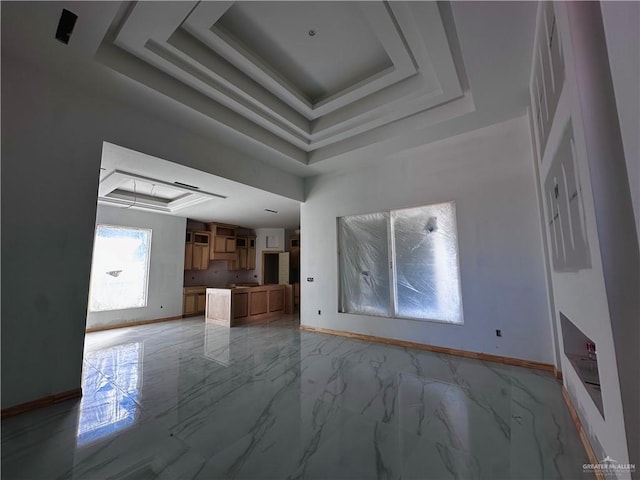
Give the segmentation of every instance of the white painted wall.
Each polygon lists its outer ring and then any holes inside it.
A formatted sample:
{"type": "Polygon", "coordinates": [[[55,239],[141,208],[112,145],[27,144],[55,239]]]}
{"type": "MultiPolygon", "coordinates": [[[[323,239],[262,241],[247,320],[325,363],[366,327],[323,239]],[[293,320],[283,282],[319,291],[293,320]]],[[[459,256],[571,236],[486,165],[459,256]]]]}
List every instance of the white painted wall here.
{"type": "MultiPolygon", "coordinates": [[[[578,272],[556,272],[550,267],[556,316],[561,312],[566,316],[586,335],[596,343],[604,413],[603,418],[564,353],[560,355],[565,386],[577,410],[596,455],[600,459],[609,455],[623,464],[629,461],[625,428],[638,428],[634,425],[625,426],[622,404],[620,373],[616,349],[635,350],[637,359],[637,313],[627,318],[636,325],[628,324],[627,345],[615,343],[612,324],[620,293],[624,291],[626,297],[637,298],[637,294],[628,292],[630,286],[637,285],[637,252],[632,251],[636,243],[635,237],[631,249],[624,248],[628,255],[627,262],[618,260],[614,270],[636,269],[635,277],[627,276],[628,284],[618,284],[619,293],[606,288],[605,275],[604,249],[611,250],[610,239],[618,236],[628,238],[629,226],[633,225],[631,198],[627,196],[628,205],[616,204],[620,188],[618,183],[613,191],[609,188],[609,197],[594,195],[595,187],[602,191],[601,183],[611,176],[603,173],[612,169],[617,172],[624,161],[610,138],[618,119],[606,100],[602,80],[602,59],[596,47],[603,40],[590,22],[599,6],[590,2],[573,4],[556,2],[555,7],[565,60],[565,81],[540,167],[540,183],[542,188],[566,124],[572,120],[577,160],[576,164],[580,179],[585,213],[584,217],[592,267],[578,272]],[[628,212],[628,225],[612,225],[605,219],[596,220],[596,212],[610,207],[619,212],[628,212]],[[594,173],[593,167],[597,164],[606,167],[604,171],[594,173]],[[581,56],[581,64],[576,68],[576,51],[581,56]],[[608,243],[602,244],[601,237],[608,243]]],[[[633,368],[636,385],[638,381],[636,360],[633,368]]],[[[562,346],[562,331],[558,323],[557,332],[562,346]]],[[[630,405],[637,415],[637,399],[630,405]]],[[[547,241],[552,241],[547,230],[547,241]]]]}
{"type": "Polygon", "coordinates": [[[80,79],[74,84],[2,54],[2,62],[2,268],[2,285],[2,408],[80,388],[83,347],[100,162],[103,141],[109,142],[260,188],[286,197],[303,200],[303,184],[301,179],[241,154],[222,144],[112,100],[107,91],[95,92],[80,79]],[[51,367],[51,359],[55,359],[55,368],[51,367]]]}
{"type": "Polygon", "coordinates": [[[262,251],[285,251],[285,228],[260,228],[255,230],[256,236],[256,268],[254,273],[258,277],[254,280],[262,284],[262,251]],[[276,238],[278,247],[267,247],[267,236],[276,238]]]}
{"type": "Polygon", "coordinates": [[[302,281],[301,324],[549,363],[553,363],[552,344],[549,324],[542,240],[527,117],[516,119],[391,156],[384,162],[366,169],[337,176],[320,176],[307,180],[307,198],[301,209],[301,278],[314,277],[314,283],[302,281]],[[464,326],[338,313],[338,275],[336,217],[450,201],[456,201],[464,320],[464,326]],[[495,329],[502,330],[502,338],[496,337],[495,329]]]}
{"type": "Polygon", "coordinates": [[[102,326],[134,321],[158,319],[178,316],[182,315],[182,294],[183,282],[185,218],[114,207],[98,205],[96,216],[96,225],[101,224],[152,229],[151,254],[150,258],[147,303],[147,307],[87,313],[87,328],[102,326]]]}
{"type": "Polygon", "coordinates": [[[640,2],[625,2],[608,1],[600,3],[605,31],[610,67],[615,93],[617,111],[621,128],[621,132],[629,181],[635,216],[636,229],[640,240],[640,80],[640,2]]]}

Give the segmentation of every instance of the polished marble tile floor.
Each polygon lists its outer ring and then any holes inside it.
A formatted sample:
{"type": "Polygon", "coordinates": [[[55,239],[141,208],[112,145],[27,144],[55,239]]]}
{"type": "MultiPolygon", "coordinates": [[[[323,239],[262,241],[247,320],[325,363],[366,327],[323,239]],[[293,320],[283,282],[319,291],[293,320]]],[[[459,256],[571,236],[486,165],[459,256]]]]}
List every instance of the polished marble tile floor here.
{"type": "Polygon", "coordinates": [[[547,478],[586,479],[581,466],[588,461],[562,398],[560,385],[551,375],[534,370],[298,330],[298,318],[289,315],[268,323],[231,329],[205,324],[203,317],[87,334],[83,378],[83,398],[6,419],[2,423],[2,479],[8,479],[329,479],[538,479],[547,478]]]}

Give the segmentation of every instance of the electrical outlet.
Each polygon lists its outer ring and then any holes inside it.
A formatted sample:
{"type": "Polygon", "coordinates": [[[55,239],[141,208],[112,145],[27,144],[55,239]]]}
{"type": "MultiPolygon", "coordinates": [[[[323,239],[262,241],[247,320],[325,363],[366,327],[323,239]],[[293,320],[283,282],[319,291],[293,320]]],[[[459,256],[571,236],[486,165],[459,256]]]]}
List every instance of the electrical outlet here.
{"type": "Polygon", "coordinates": [[[502,331],[498,329],[497,331],[496,329],[496,335],[497,337],[501,337],[502,336],[501,332],[502,331]]]}

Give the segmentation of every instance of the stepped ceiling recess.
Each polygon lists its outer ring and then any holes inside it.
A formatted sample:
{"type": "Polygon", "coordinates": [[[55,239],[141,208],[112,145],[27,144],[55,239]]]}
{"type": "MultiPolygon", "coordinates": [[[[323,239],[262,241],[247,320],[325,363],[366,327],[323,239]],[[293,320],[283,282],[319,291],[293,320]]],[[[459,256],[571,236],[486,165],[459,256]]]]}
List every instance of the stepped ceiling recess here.
{"type": "MultiPolygon", "coordinates": [[[[358,135],[375,130],[378,137],[395,135],[394,124],[410,117],[428,123],[425,112],[437,112],[439,120],[468,112],[474,107],[468,93],[465,99],[437,2],[326,2],[321,1],[287,2],[240,1],[236,2],[186,2],[137,2],[120,11],[104,41],[154,67],[158,75],[165,74],[180,82],[180,88],[164,92],[177,97],[181,88],[193,89],[206,97],[212,104],[201,110],[225,125],[305,164],[314,162],[312,153],[328,149],[348,151],[358,144],[358,135]]],[[[102,57],[103,62],[124,74],[140,80],[136,63],[122,61],[117,55],[102,57]]]]}

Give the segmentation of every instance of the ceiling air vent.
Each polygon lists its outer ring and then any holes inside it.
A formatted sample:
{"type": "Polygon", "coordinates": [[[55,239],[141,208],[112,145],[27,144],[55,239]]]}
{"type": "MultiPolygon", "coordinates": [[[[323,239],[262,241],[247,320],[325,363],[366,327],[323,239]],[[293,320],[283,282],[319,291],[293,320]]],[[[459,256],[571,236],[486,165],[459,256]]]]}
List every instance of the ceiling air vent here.
{"type": "Polygon", "coordinates": [[[176,185],[192,189],[199,190],[199,187],[191,185],[176,181],[172,182],[176,185]]]}
{"type": "Polygon", "coordinates": [[[65,44],[68,44],[76,22],[78,17],[77,15],[65,9],[63,9],[57,29],[56,34],[56,39],[65,44]]]}

